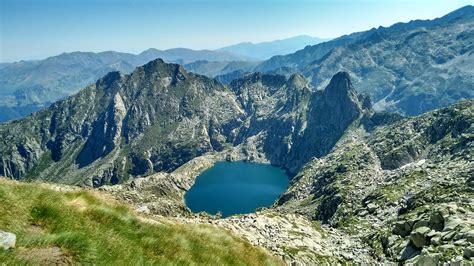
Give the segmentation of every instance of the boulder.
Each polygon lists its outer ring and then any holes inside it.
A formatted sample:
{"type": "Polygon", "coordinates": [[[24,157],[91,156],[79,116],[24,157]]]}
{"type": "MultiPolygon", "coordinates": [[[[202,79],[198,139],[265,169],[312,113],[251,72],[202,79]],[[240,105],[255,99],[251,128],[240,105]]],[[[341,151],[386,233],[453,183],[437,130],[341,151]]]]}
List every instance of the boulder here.
{"type": "Polygon", "coordinates": [[[471,231],[462,232],[461,238],[465,239],[472,244],[474,244],[474,230],[469,230],[471,231]]]}
{"type": "Polygon", "coordinates": [[[0,231],[0,248],[7,250],[11,248],[15,248],[16,242],[16,235],[12,233],[8,232],[0,231]]]}
{"type": "Polygon", "coordinates": [[[449,250],[455,249],[455,246],[452,244],[443,244],[445,245],[441,245],[438,249],[440,251],[444,253],[445,252],[449,250]]]}
{"type": "Polygon", "coordinates": [[[142,206],[137,209],[137,211],[142,213],[147,214],[149,215],[151,212],[149,208],[147,207],[149,206],[144,205],[142,206]]]}
{"type": "Polygon", "coordinates": [[[442,213],[438,211],[431,214],[429,222],[429,227],[437,231],[439,231],[443,230],[444,226],[444,218],[442,213]]]}
{"type": "Polygon", "coordinates": [[[420,248],[429,243],[428,242],[427,235],[431,230],[429,227],[427,227],[423,226],[425,227],[420,227],[416,229],[411,233],[410,237],[411,241],[415,247],[416,247],[420,248]]]}
{"type": "Polygon", "coordinates": [[[438,265],[439,260],[441,256],[441,254],[439,253],[433,253],[429,254],[426,254],[418,256],[418,259],[416,265],[419,266],[427,266],[438,265]]]}
{"type": "Polygon", "coordinates": [[[474,247],[472,246],[468,247],[466,247],[463,252],[463,254],[464,258],[469,259],[474,258],[474,247]]]}
{"type": "Polygon", "coordinates": [[[412,223],[409,221],[399,221],[394,224],[393,233],[401,236],[404,237],[409,235],[412,229],[412,223]]]}
{"type": "Polygon", "coordinates": [[[446,220],[443,230],[444,231],[451,231],[455,229],[463,222],[458,218],[454,217],[448,217],[446,220]]]}
{"type": "Polygon", "coordinates": [[[398,260],[403,261],[413,258],[419,254],[421,252],[412,246],[413,245],[409,245],[407,246],[401,250],[399,256],[398,255],[398,260]]]}
{"type": "Polygon", "coordinates": [[[415,222],[413,226],[413,230],[421,227],[429,227],[429,221],[427,220],[420,220],[416,222],[415,222]]]}
{"type": "Polygon", "coordinates": [[[377,205],[373,203],[369,203],[367,206],[367,209],[369,213],[373,213],[377,210],[378,206],[377,205]]]}
{"type": "Polygon", "coordinates": [[[456,233],[456,231],[450,231],[443,233],[441,236],[442,240],[446,241],[450,241],[451,240],[455,237],[456,233]]]}

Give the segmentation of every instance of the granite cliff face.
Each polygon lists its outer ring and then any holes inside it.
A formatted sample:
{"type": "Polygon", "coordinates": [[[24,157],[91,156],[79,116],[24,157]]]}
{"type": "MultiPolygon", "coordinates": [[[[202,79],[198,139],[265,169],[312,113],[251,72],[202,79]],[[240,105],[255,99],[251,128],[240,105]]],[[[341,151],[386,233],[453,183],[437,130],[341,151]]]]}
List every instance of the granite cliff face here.
{"type": "Polygon", "coordinates": [[[291,173],[297,173],[300,168],[314,156],[318,157],[328,153],[333,146],[350,125],[354,121],[370,110],[370,101],[364,105],[365,98],[354,91],[347,73],[339,73],[334,76],[328,86],[322,91],[312,92],[311,87],[301,75],[293,75],[288,79],[279,75],[270,75],[257,73],[245,77],[230,84],[231,89],[236,93],[237,97],[247,114],[247,118],[238,130],[237,141],[244,140],[254,136],[262,140],[260,147],[267,159],[273,164],[286,168],[291,173]]]}

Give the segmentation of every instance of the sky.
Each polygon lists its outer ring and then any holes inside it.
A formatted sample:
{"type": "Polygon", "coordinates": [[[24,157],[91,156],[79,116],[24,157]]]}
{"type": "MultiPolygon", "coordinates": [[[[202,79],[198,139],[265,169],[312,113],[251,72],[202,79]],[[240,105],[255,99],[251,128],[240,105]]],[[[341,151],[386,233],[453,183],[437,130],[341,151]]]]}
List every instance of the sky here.
{"type": "Polygon", "coordinates": [[[322,38],[331,38],[380,26],[389,26],[397,22],[407,22],[414,19],[430,19],[442,16],[456,9],[469,4],[474,4],[474,0],[283,0],[84,0],[0,0],[0,62],[10,62],[22,60],[41,59],[64,52],[81,51],[97,52],[111,50],[124,52],[137,53],[152,47],[159,49],[182,47],[197,49],[214,49],[244,41],[259,42],[285,38],[304,34],[322,38]]]}

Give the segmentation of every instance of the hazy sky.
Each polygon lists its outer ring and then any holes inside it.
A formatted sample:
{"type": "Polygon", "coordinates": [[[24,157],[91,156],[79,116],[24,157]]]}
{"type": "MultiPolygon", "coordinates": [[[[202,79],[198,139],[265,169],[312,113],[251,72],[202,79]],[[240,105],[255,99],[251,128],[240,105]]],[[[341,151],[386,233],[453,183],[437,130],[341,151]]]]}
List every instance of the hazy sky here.
{"type": "Polygon", "coordinates": [[[196,49],[212,49],[244,41],[261,42],[304,34],[325,38],[334,37],[380,26],[388,26],[399,21],[404,22],[414,19],[436,18],[467,4],[474,4],[474,0],[289,0],[136,0],[0,0],[0,62],[7,62],[25,59],[40,59],[63,52],[78,51],[99,51],[110,50],[137,53],[151,47],[162,49],[177,47],[184,47],[196,49]]]}

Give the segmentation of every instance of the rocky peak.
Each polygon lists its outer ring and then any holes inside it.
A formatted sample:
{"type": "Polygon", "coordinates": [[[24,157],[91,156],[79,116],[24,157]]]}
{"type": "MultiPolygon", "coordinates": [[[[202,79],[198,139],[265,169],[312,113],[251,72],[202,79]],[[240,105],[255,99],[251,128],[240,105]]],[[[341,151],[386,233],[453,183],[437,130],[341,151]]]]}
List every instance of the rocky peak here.
{"type": "Polygon", "coordinates": [[[111,88],[115,88],[120,83],[122,78],[123,78],[122,74],[118,71],[113,71],[106,74],[106,75],[98,80],[97,81],[95,85],[96,85],[96,88],[107,88],[109,91],[110,89],[111,88]]]}
{"type": "Polygon", "coordinates": [[[284,76],[280,75],[272,74],[268,74],[259,72],[255,72],[244,76],[243,78],[231,82],[231,87],[235,87],[245,85],[251,84],[260,83],[264,86],[274,88],[283,86],[286,82],[286,78],[284,76]]]}
{"type": "Polygon", "coordinates": [[[153,60],[142,66],[137,68],[134,72],[138,72],[143,70],[145,72],[145,76],[151,77],[156,76],[163,78],[170,77],[175,81],[179,80],[183,80],[189,77],[189,75],[185,69],[181,65],[175,64],[166,63],[160,58],[153,60]]]}
{"type": "Polygon", "coordinates": [[[352,85],[349,74],[346,72],[337,72],[331,79],[328,86],[324,89],[323,93],[324,97],[328,103],[333,102],[338,102],[336,101],[343,98],[351,97],[356,94],[355,90],[352,85]]]}
{"type": "Polygon", "coordinates": [[[290,76],[286,84],[289,87],[300,89],[302,89],[306,87],[309,87],[309,82],[300,74],[294,74],[290,76]]]}

